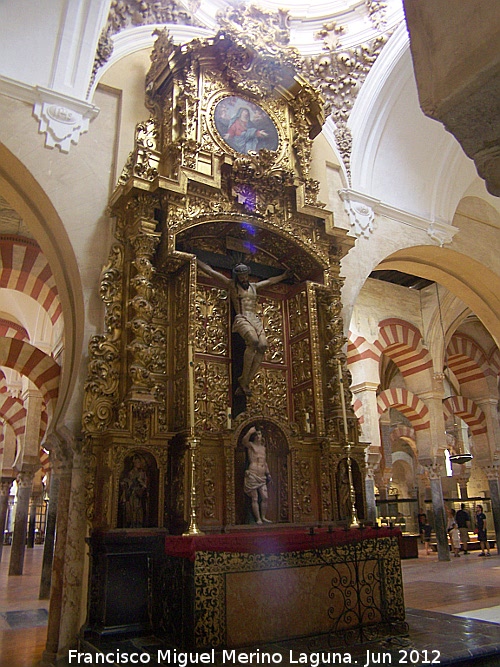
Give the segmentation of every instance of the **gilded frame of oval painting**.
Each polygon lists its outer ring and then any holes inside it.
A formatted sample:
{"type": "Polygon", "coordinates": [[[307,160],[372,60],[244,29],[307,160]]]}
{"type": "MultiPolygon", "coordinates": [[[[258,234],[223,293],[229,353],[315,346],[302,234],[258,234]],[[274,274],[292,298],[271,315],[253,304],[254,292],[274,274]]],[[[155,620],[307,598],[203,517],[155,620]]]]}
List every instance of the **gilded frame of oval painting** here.
{"type": "Polygon", "coordinates": [[[254,101],[245,96],[224,91],[216,94],[209,102],[207,115],[209,128],[214,140],[223,151],[235,156],[256,154],[263,149],[276,153],[276,162],[281,160],[284,147],[284,140],[281,125],[267,105],[254,101]]]}

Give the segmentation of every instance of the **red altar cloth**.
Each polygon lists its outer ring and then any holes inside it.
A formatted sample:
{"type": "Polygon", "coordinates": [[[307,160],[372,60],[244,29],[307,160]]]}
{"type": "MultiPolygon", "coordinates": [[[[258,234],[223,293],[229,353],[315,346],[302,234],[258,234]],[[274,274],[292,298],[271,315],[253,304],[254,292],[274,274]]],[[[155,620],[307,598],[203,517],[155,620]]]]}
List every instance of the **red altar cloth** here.
{"type": "Polygon", "coordinates": [[[377,529],[367,527],[362,529],[334,529],[330,531],[326,528],[315,529],[314,535],[310,534],[309,529],[295,529],[251,530],[244,532],[190,536],[166,536],[165,545],[165,555],[187,558],[193,562],[197,551],[202,551],[261,554],[273,554],[334,546],[357,542],[369,539],[395,536],[400,538],[401,533],[400,529],[381,528],[377,529]]]}

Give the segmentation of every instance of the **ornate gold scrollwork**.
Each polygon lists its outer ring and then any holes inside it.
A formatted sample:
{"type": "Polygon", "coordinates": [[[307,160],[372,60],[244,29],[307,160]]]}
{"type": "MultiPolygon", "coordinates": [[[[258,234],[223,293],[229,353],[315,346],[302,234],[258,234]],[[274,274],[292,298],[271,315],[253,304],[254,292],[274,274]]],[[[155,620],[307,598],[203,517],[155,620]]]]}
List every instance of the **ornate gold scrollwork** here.
{"type": "Polygon", "coordinates": [[[83,428],[87,433],[102,432],[112,424],[117,406],[120,371],[120,343],[122,328],[122,277],[124,253],[122,244],[117,243],[111,248],[108,265],[103,269],[102,273],[100,294],[106,306],[105,322],[106,333],[92,337],[89,344],[89,357],[88,378],[85,385],[83,416],[83,428]]]}

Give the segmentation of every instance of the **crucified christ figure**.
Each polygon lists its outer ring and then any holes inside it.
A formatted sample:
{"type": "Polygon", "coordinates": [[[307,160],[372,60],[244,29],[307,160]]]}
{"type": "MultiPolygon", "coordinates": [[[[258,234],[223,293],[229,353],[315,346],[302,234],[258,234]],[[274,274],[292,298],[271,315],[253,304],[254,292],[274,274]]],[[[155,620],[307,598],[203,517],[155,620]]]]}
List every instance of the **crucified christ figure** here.
{"type": "Polygon", "coordinates": [[[228,278],[198,259],[197,262],[200,269],[205,273],[215,279],[228,290],[236,314],[234,320],[232,330],[237,333],[244,339],[246,347],[243,362],[243,371],[238,380],[239,386],[235,394],[251,396],[250,383],[256,374],[261,364],[268,346],[263,324],[256,312],[258,290],[264,287],[279,283],[293,274],[289,269],[281,275],[257,282],[249,282],[250,268],[244,264],[238,264],[233,270],[233,279],[228,278]]]}

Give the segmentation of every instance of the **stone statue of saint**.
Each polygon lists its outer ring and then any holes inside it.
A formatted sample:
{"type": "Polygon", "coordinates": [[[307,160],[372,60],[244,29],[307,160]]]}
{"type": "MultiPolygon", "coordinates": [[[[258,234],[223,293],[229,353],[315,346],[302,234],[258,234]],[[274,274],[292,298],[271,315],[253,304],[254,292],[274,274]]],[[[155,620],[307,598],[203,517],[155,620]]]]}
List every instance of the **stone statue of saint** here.
{"type": "Polygon", "coordinates": [[[252,425],[243,438],[242,443],[248,451],[249,465],[245,472],[244,485],[244,491],[251,499],[252,511],[257,524],[268,523],[272,522],[266,518],[268,500],[267,484],[271,481],[271,477],[266,459],[266,450],[261,430],[252,425]]]}
{"type": "Polygon", "coordinates": [[[250,383],[256,374],[261,364],[268,346],[263,324],[256,312],[258,290],[264,287],[278,283],[287,278],[291,277],[292,273],[289,269],[281,275],[257,282],[249,282],[250,268],[244,264],[238,264],[233,270],[233,280],[214,270],[205,263],[198,259],[197,262],[200,269],[208,275],[215,279],[228,290],[236,314],[234,320],[232,330],[237,333],[244,339],[246,347],[243,362],[243,371],[238,380],[239,386],[235,394],[251,396],[250,383]]]}

